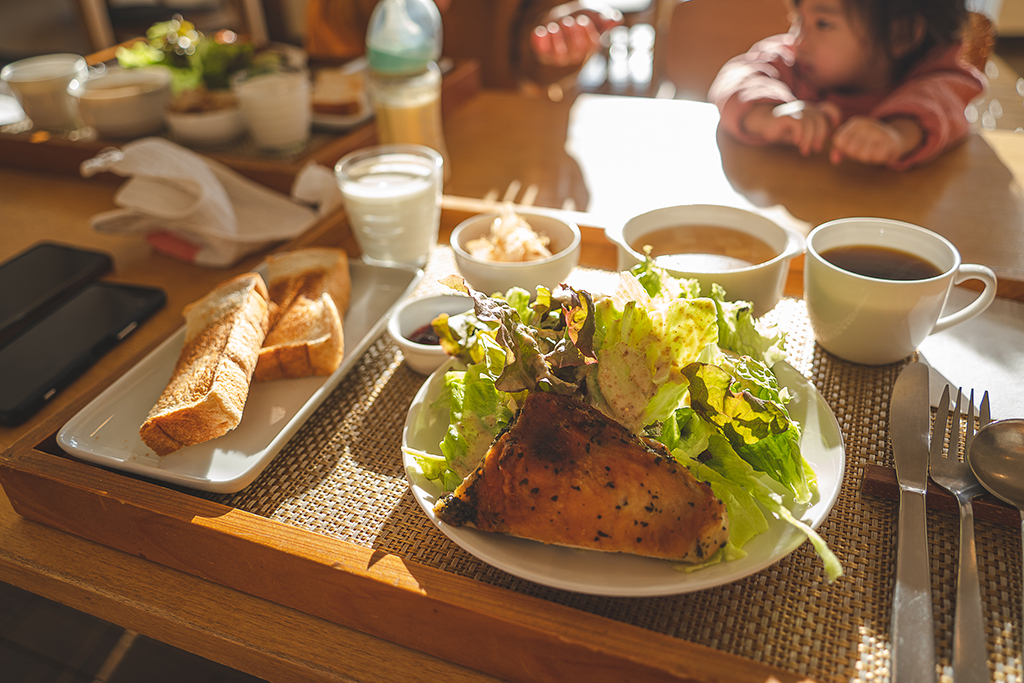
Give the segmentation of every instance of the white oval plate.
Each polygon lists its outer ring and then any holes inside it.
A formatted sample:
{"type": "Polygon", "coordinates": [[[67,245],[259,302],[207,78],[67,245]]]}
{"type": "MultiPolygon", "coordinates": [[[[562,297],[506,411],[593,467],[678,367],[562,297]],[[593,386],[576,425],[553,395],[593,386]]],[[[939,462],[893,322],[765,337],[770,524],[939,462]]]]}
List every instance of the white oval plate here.
{"type": "MultiPolygon", "coordinates": [[[[626,597],[659,596],[697,591],[733,582],[778,562],[807,539],[798,529],[767,514],[769,530],[746,543],[746,557],[688,572],[679,563],[640,556],[569,548],[461,527],[454,527],[439,521],[432,508],[442,492],[439,485],[424,478],[411,454],[402,457],[412,493],[431,521],[456,544],[483,561],[516,576],[555,588],[596,595],[626,597]]],[[[839,423],[823,398],[810,382],[785,362],[773,367],[781,385],[787,387],[794,399],[787,406],[792,417],[802,426],[801,450],[818,476],[818,494],[810,504],[793,509],[794,516],[816,529],[837,501],[845,466],[845,455],[839,423]]],[[[403,434],[403,447],[436,453],[448,425],[448,415],[431,407],[443,387],[444,373],[457,363],[451,359],[425,382],[412,403],[403,434]]]]}
{"type": "Polygon", "coordinates": [[[161,458],[143,443],[138,431],[169,380],[184,342],[185,328],[181,328],[82,409],[61,429],[56,440],[62,449],[74,456],[92,463],[191,488],[222,493],[237,492],[252,482],[339,382],[384,328],[393,306],[409,294],[422,276],[422,271],[372,266],[351,260],[352,299],[344,320],[345,348],[343,362],[331,376],[252,383],[240,426],[222,437],[182,449],[161,458]]]}

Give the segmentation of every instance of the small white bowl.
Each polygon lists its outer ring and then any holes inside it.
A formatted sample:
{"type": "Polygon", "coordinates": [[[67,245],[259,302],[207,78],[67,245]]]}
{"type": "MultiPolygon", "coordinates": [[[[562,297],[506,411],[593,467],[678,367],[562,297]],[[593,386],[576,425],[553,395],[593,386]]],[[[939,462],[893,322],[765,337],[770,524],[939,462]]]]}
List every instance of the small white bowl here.
{"type": "Polygon", "coordinates": [[[229,143],[240,137],[245,129],[245,121],[240,108],[236,106],[198,112],[178,112],[170,110],[166,111],[166,120],[172,136],[178,141],[186,145],[205,146],[215,146],[229,143]]]}
{"type": "Polygon", "coordinates": [[[574,223],[544,214],[517,212],[538,234],[547,236],[550,240],[548,247],[552,255],[544,259],[522,262],[497,262],[484,260],[473,256],[466,249],[467,243],[489,234],[492,223],[500,214],[495,213],[478,215],[465,220],[456,227],[452,234],[450,242],[459,271],[471,287],[488,295],[496,293],[504,294],[513,287],[521,287],[532,294],[538,285],[553,289],[565,280],[579,262],[581,246],[581,235],[579,227],[574,223]]]}
{"type": "Polygon", "coordinates": [[[773,308],[782,297],[791,259],[803,253],[805,241],[801,235],[761,215],[738,208],[716,205],[684,205],[656,209],[632,218],[619,228],[606,230],[606,237],[618,247],[618,270],[627,270],[642,261],[642,255],[631,246],[653,231],[676,226],[694,225],[729,228],[754,236],[771,248],[776,256],[751,266],[726,270],[688,271],[666,267],[667,272],[677,277],[697,279],[701,283],[702,294],[708,295],[712,283],[717,283],[725,289],[727,299],[751,301],[755,316],[760,316],[773,308]]]}
{"type": "Polygon", "coordinates": [[[421,344],[411,341],[409,337],[421,328],[428,325],[441,313],[455,315],[467,312],[473,308],[473,301],[470,297],[459,294],[443,294],[408,300],[399,305],[388,322],[388,332],[402,350],[406,362],[413,371],[428,376],[447,360],[448,356],[440,345],[421,344]]]}
{"type": "Polygon", "coordinates": [[[169,70],[163,67],[147,67],[138,69],[112,68],[97,76],[90,76],[86,81],[72,86],[71,94],[77,96],[82,119],[102,137],[121,138],[134,138],[161,132],[165,126],[164,111],[171,98],[171,76],[169,70]]]}

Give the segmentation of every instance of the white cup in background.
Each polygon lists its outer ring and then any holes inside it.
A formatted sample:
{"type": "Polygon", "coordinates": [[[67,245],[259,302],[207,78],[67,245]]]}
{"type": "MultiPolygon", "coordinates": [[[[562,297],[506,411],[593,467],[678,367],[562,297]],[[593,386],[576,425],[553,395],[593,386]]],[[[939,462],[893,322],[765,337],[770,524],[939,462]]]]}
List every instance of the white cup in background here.
{"type": "Polygon", "coordinates": [[[345,156],[336,164],[335,173],[343,198],[351,227],[362,251],[365,262],[377,265],[423,266],[438,238],[441,203],[443,163],[441,155],[428,147],[417,145],[385,145],[360,149],[345,156]]]}
{"type": "Polygon", "coordinates": [[[942,236],[912,224],[881,218],[847,218],[829,222],[815,228],[807,239],[804,269],[804,296],[816,340],[825,350],[848,361],[869,365],[892,364],[911,355],[928,335],[948,328],[982,313],[995,298],[997,283],[995,273],[985,265],[963,264],[958,250],[942,236]],[[933,266],[924,277],[901,279],[895,270],[866,275],[860,265],[837,266],[842,255],[834,249],[867,248],[859,261],[876,268],[886,255],[903,265],[910,265],[915,257],[933,266]],[[952,286],[972,279],[982,282],[985,288],[972,303],[953,313],[940,317],[952,286]],[[899,253],[872,251],[879,248],[899,253]]]}
{"type": "Polygon", "coordinates": [[[312,119],[312,109],[309,77],[307,71],[296,69],[286,69],[278,71],[263,73],[243,72],[232,81],[232,88],[238,101],[249,132],[259,149],[277,153],[289,153],[301,150],[309,139],[312,119]]]}
{"type": "Polygon", "coordinates": [[[79,109],[85,124],[93,128],[100,137],[123,138],[132,138],[159,133],[165,127],[165,111],[172,98],[171,73],[166,67],[154,66],[134,69],[111,68],[100,74],[93,73],[90,79],[81,84],[72,84],[68,91],[77,95],[79,109]]]}
{"type": "Polygon", "coordinates": [[[7,83],[27,116],[33,122],[33,128],[55,132],[74,130],[82,126],[79,114],[77,99],[68,92],[69,86],[83,82],[88,78],[88,69],[86,61],[82,56],[67,53],[42,55],[13,62],[0,69],[0,78],[7,83]]]}

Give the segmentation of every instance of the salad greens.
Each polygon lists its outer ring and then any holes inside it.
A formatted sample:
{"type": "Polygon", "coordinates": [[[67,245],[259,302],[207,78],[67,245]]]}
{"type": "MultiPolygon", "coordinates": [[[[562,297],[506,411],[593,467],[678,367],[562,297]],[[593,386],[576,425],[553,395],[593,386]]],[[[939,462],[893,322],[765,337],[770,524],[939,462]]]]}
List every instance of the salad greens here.
{"type": "Polygon", "coordinates": [[[245,68],[271,68],[281,62],[281,56],[268,52],[257,53],[252,43],[241,40],[232,31],[222,31],[211,37],[199,32],[191,22],[176,15],[172,20],[155,23],[147,29],[146,38],[116,49],[115,55],[120,66],[127,68],[161,65],[168,68],[172,75],[172,90],[177,93],[200,88],[214,90],[230,88],[230,77],[245,68]]]}
{"type": "Polygon", "coordinates": [[[818,534],[791,514],[790,505],[808,503],[817,491],[816,477],[800,452],[800,426],[790,418],[786,405],[790,398],[769,367],[784,357],[783,334],[760,329],[747,302],[726,302],[724,290],[716,286],[709,297],[701,297],[698,282],[674,278],[648,259],[621,276],[617,292],[605,297],[563,286],[554,292],[539,286],[535,298],[520,288],[492,298],[469,289],[461,278],[452,275],[443,282],[474,297],[474,311],[458,316],[441,315],[432,323],[446,352],[466,363],[466,371],[450,371],[434,408],[447,411],[451,422],[440,446],[441,455],[414,454],[425,475],[451,491],[476,467],[497,435],[507,426],[529,391],[552,391],[576,396],[635,432],[659,440],[698,480],[707,482],[726,506],[730,522],[730,543],[706,564],[743,557],[743,544],[769,528],[764,509],[805,533],[824,563],[829,582],[843,573],[839,561],[818,534]]]}

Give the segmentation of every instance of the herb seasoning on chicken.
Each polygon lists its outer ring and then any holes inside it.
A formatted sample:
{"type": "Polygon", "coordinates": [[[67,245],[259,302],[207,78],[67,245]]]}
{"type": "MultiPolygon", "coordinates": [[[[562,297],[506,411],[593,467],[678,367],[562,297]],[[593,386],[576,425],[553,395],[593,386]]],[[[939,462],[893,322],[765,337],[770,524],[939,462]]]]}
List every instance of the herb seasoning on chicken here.
{"type": "Polygon", "coordinates": [[[493,444],[479,467],[453,492],[440,499],[434,509],[442,520],[456,526],[465,525],[553,544],[701,563],[728,542],[728,524],[725,505],[711,493],[710,485],[698,481],[657,442],[645,440],[576,398],[536,391],[528,396],[514,423],[493,444]]]}

